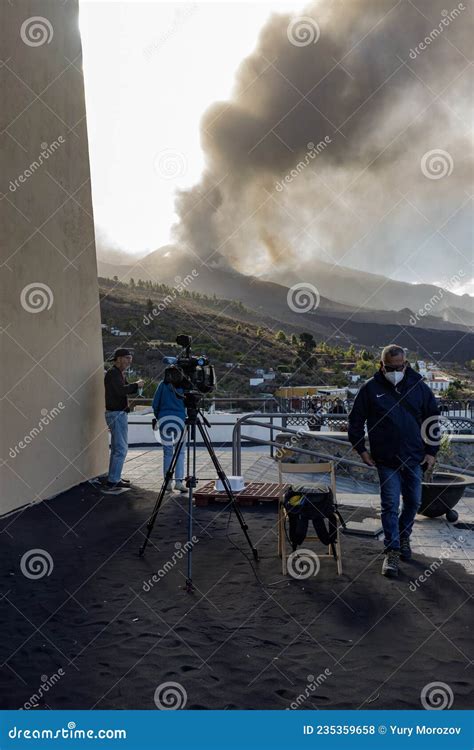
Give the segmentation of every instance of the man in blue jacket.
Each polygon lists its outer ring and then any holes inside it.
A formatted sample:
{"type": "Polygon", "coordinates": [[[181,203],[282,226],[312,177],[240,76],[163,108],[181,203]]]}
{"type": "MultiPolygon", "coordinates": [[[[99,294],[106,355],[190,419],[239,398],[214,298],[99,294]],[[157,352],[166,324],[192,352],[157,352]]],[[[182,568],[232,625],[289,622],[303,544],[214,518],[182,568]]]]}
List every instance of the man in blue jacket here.
{"type": "Polygon", "coordinates": [[[433,467],[439,446],[438,407],[433,394],[420,375],[411,368],[401,347],[392,344],[383,349],[378,372],[360,388],[349,416],[349,440],[365,464],[376,467],[379,475],[381,500],[381,516],[384,533],[385,555],[381,574],[391,577],[398,576],[399,559],[407,560],[411,559],[410,537],[416,513],[421,501],[423,470],[433,467]],[[365,424],[368,432],[370,453],[365,446],[365,424]],[[400,493],[403,499],[402,511],[399,516],[400,493]]]}
{"type": "MultiPolygon", "coordinates": [[[[183,393],[183,389],[180,385],[182,381],[182,374],[177,367],[171,366],[165,369],[165,376],[158,386],[153,399],[152,408],[158,423],[163,450],[163,472],[164,478],[171,464],[177,440],[185,425],[186,415],[183,393]]],[[[175,467],[175,489],[181,492],[188,492],[184,481],[185,459],[184,444],[180,450],[175,467]]]]}

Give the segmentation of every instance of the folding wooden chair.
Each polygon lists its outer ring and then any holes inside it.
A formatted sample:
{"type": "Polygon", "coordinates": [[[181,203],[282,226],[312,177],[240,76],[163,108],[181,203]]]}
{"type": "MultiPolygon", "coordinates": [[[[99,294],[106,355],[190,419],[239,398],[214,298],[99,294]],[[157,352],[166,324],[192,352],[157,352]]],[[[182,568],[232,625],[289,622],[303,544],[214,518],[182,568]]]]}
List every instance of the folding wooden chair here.
{"type": "MultiPolygon", "coordinates": [[[[330,475],[330,484],[333,494],[335,508],[337,509],[336,480],[334,462],[301,464],[296,464],[285,462],[278,462],[278,469],[280,489],[279,493],[278,510],[278,553],[282,560],[282,571],[283,575],[287,575],[287,550],[286,545],[287,541],[285,525],[287,520],[287,513],[283,503],[285,490],[284,485],[289,483],[289,480],[284,480],[285,474],[308,473],[306,474],[327,473],[330,475]]],[[[336,512],[336,539],[333,545],[329,545],[327,554],[318,554],[318,558],[323,558],[328,557],[334,559],[337,565],[338,576],[342,574],[342,559],[340,539],[340,519],[336,512]]],[[[317,541],[318,537],[308,535],[304,541],[317,541]]]]}

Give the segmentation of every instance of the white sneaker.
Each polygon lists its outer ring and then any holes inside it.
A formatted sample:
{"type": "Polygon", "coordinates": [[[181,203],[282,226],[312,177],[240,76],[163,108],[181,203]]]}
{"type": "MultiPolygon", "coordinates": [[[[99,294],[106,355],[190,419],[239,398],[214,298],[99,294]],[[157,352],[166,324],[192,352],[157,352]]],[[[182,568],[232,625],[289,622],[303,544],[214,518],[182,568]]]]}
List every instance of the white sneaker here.
{"type": "Polygon", "coordinates": [[[177,480],[174,485],[174,489],[179,492],[186,493],[188,490],[183,480],[177,480]]]}

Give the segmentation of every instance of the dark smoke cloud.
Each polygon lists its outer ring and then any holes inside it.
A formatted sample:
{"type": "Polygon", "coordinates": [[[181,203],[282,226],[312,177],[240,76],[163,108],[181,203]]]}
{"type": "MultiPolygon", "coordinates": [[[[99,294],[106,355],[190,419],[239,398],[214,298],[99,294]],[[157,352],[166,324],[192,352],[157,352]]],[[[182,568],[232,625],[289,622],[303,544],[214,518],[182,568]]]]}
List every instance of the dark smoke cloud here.
{"type": "MultiPolygon", "coordinates": [[[[437,278],[448,268],[440,237],[426,241],[436,226],[462,204],[471,176],[468,108],[472,100],[467,67],[472,30],[469,2],[453,5],[443,0],[322,0],[302,9],[301,15],[317,23],[318,41],[299,46],[288,41],[289,24],[299,16],[273,15],[262,30],[255,51],[243,61],[237,73],[232,100],[211,105],[200,123],[206,169],[198,186],[177,195],[177,211],[181,221],[175,227],[176,241],[208,262],[228,263],[248,273],[266,273],[274,278],[299,261],[323,260],[390,274],[406,259],[410,268],[423,272],[428,250],[435,261],[437,278]],[[439,180],[428,179],[419,168],[424,153],[441,148],[453,158],[454,174],[439,180]],[[417,53],[420,42],[439,26],[427,49],[417,53]],[[292,180],[284,181],[305,157],[308,164],[292,180]],[[309,145],[326,144],[314,158],[309,145]],[[446,26],[441,21],[455,8],[459,9],[446,26]]],[[[469,224],[461,213],[456,230],[466,239],[469,224]]]]}

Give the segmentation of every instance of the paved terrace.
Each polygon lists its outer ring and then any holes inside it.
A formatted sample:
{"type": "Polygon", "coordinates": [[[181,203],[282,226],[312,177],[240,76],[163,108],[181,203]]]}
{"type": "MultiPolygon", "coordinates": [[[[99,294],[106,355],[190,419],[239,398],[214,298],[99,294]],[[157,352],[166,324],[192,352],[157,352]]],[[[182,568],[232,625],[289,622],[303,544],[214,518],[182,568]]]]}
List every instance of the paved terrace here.
{"type": "MultiPolygon", "coordinates": [[[[443,518],[428,518],[417,515],[412,536],[412,547],[415,554],[419,553],[435,559],[441,555],[461,565],[470,573],[474,575],[474,498],[466,493],[456,506],[459,516],[457,524],[450,524],[443,518]]],[[[150,449],[140,448],[129,449],[124,475],[139,487],[158,493],[162,482],[162,459],[161,450],[154,447],[150,449]]],[[[376,485],[362,482],[347,477],[337,477],[337,498],[339,504],[367,508],[369,518],[375,513],[379,514],[380,504],[376,485]]],[[[243,449],[242,454],[242,472],[246,481],[278,481],[277,463],[268,456],[254,449],[243,449]]],[[[217,475],[206,451],[202,448],[197,450],[197,475],[201,486],[208,480],[213,480],[217,475]]],[[[230,449],[219,449],[215,451],[226,474],[232,474],[232,454],[230,449]]],[[[305,475],[300,474],[296,477],[298,482],[315,480],[324,483],[324,475],[305,475]]]]}

